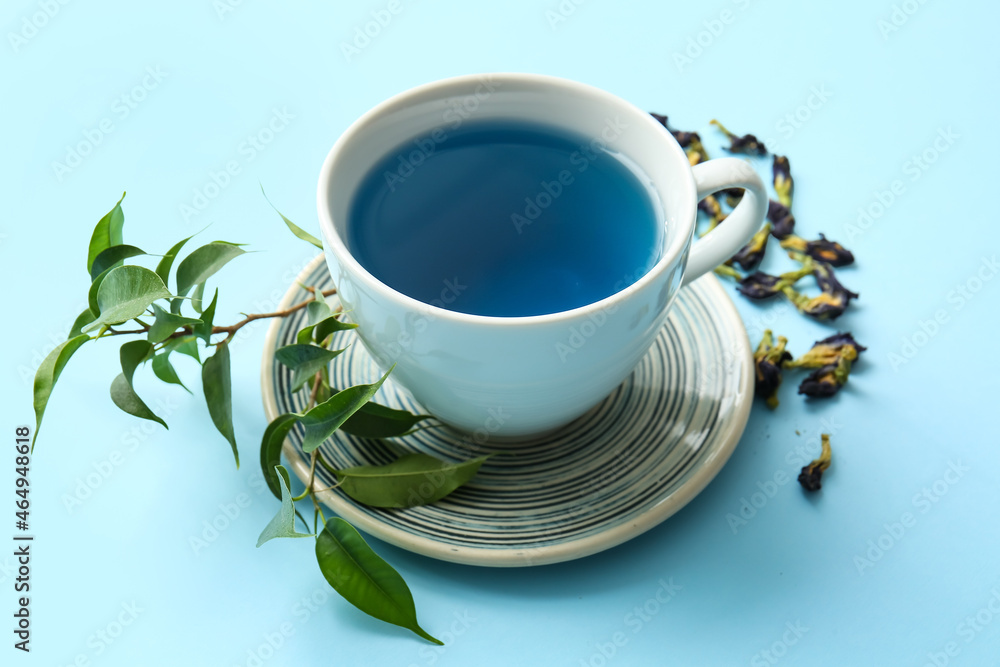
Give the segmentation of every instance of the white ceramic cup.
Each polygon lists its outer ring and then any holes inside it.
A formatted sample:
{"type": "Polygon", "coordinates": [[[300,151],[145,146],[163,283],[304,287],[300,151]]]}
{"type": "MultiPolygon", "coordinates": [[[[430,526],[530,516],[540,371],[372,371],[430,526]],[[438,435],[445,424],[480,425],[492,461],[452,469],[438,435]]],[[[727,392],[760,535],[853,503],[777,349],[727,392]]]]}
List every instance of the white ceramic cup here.
{"type": "Polygon", "coordinates": [[[432,415],[482,441],[491,436],[527,436],[555,429],[577,418],[603,399],[630,374],[654,340],[679,289],[734,255],[762,225],[768,199],[762,181],[747,161],[724,157],[693,166],[671,134],[646,112],[605,91],[573,81],[541,75],[505,73],[451,78],[410,89],[380,104],[356,120],[335,143],[322,166],[318,188],[318,209],[327,261],[348,317],[359,325],[360,338],[383,370],[395,363],[391,379],[409,391],[432,415]],[[493,317],[454,312],[443,307],[454,297],[446,283],[436,304],[423,303],[392,289],[368,272],[352,255],[346,242],[349,207],[363,177],[385,156],[407,145],[411,166],[419,167],[421,148],[412,141],[431,132],[436,144],[445,146],[449,135],[463,124],[494,119],[547,123],[592,140],[594,148],[608,150],[645,177],[665,226],[661,256],[655,266],[624,289],[595,303],[558,313],[521,317],[493,317]],[[698,199],[732,186],[747,189],[740,203],[723,223],[693,243],[698,199]]]}

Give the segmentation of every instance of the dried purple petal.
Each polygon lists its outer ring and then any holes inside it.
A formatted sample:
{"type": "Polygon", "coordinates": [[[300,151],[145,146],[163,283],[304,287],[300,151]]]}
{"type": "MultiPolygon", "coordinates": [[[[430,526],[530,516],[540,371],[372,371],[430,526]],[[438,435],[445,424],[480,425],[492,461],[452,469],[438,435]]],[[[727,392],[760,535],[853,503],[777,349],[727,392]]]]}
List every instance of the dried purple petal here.
{"type": "Polygon", "coordinates": [[[816,370],[804,379],[800,384],[797,393],[816,398],[823,398],[832,396],[839,392],[841,385],[836,381],[835,377],[836,365],[827,365],[816,370]]]}
{"type": "Polygon", "coordinates": [[[768,406],[772,409],[778,407],[777,391],[782,381],[782,366],[793,357],[785,348],[788,340],[784,337],[778,337],[778,344],[774,345],[771,330],[766,330],[761,341],[754,354],[755,368],[755,394],[765,399],[768,406]]]}
{"type": "Polygon", "coordinates": [[[709,216],[709,228],[701,234],[704,235],[713,229],[728,216],[723,212],[717,199],[713,195],[709,195],[699,201],[697,206],[699,210],[709,216]]]}
{"type": "Polygon", "coordinates": [[[797,392],[814,398],[827,398],[836,394],[847,383],[852,365],[851,360],[841,356],[836,363],[818,368],[801,382],[797,392]]]}
{"type": "Polygon", "coordinates": [[[792,196],[794,187],[794,183],[790,171],[790,164],[787,157],[775,155],[773,159],[772,168],[773,183],[779,202],[790,209],[792,204],[792,196]]]}
{"type": "MultiPolygon", "coordinates": [[[[700,154],[704,154],[704,159],[708,159],[703,147],[701,145],[700,135],[696,132],[680,131],[671,129],[669,125],[667,116],[650,112],[651,116],[660,123],[671,133],[682,148],[687,149],[696,145],[696,151],[700,154]]],[[[689,158],[691,157],[689,152],[689,158]]]]}
{"type": "Polygon", "coordinates": [[[781,290],[781,281],[780,277],[771,275],[756,271],[742,279],[737,289],[742,294],[750,299],[761,300],[776,296],[781,290]]]}
{"type": "Polygon", "coordinates": [[[813,492],[820,490],[822,486],[821,482],[823,473],[830,467],[832,460],[832,451],[830,445],[830,438],[829,434],[821,434],[821,453],[819,457],[806,466],[802,467],[798,480],[800,484],[807,491],[813,492]]]}
{"type": "Polygon", "coordinates": [[[790,251],[790,256],[803,263],[804,267],[809,265],[818,285],[822,291],[819,295],[812,297],[802,294],[790,287],[783,288],[784,293],[799,311],[816,319],[825,320],[832,320],[837,318],[846,310],[852,299],[857,299],[859,295],[847,289],[838,282],[831,265],[821,262],[815,262],[811,257],[790,251]]]}
{"type": "Polygon", "coordinates": [[[765,254],[767,243],[771,233],[771,225],[766,223],[737,254],[733,256],[731,261],[739,266],[744,270],[748,271],[752,270],[758,266],[762,260],[765,254]]]}
{"type": "Polygon", "coordinates": [[[794,232],[795,220],[788,207],[781,203],[773,200],[769,200],[767,218],[772,224],[772,235],[779,240],[786,238],[794,232]]]}
{"type": "Polygon", "coordinates": [[[730,145],[727,150],[732,153],[737,153],[755,156],[765,156],[768,152],[764,144],[752,134],[748,134],[739,136],[731,132],[727,129],[718,121],[713,119],[710,124],[714,125],[720,129],[727,137],[730,141],[730,145]]]}
{"type": "Polygon", "coordinates": [[[830,365],[837,365],[842,358],[852,362],[856,360],[861,353],[867,349],[856,341],[851,333],[845,332],[835,334],[815,343],[812,348],[800,357],[786,365],[790,368],[810,368],[815,369],[830,365]]]}
{"type": "Polygon", "coordinates": [[[815,259],[835,267],[845,266],[854,263],[854,255],[837,242],[830,241],[821,233],[820,238],[814,241],[807,241],[795,235],[789,235],[781,240],[781,246],[786,249],[795,251],[809,255],[815,259]]]}
{"type": "Polygon", "coordinates": [[[774,276],[757,271],[744,277],[740,282],[738,289],[743,295],[756,300],[771,298],[779,293],[791,290],[797,281],[813,272],[812,259],[806,258],[809,262],[799,270],[785,273],[778,276],[774,276]]]}
{"type": "Polygon", "coordinates": [[[723,197],[725,202],[730,208],[734,208],[738,205],[742,198],[745,190],[740,188],[729,188],[716,193],[717,197],[723,197]]]}

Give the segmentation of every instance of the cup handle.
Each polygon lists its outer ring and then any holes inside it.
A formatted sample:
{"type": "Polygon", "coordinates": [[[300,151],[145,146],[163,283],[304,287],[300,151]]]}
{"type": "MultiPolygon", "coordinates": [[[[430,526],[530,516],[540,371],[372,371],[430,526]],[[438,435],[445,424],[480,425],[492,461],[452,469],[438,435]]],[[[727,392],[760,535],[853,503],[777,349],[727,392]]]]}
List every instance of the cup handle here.
{"type": "Polygon", "coordinates": [[[761,179],[753,167],[746,161],[738,158],[718,158],[696,165],[692,168],[699,201],[709,195],[727,188],[742,188],[746,190],[740,202],[729,216],[717,227],[692,244],[682,284],[687,284],[723,263],[739,251],[762,226],[768,207],[768,194],[761,179]]]}

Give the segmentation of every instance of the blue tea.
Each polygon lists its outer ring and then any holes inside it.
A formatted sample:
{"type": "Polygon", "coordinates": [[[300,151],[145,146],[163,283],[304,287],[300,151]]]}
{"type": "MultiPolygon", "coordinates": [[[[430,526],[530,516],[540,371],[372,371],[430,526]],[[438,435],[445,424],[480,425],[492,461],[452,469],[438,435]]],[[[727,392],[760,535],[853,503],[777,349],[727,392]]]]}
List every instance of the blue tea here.
{"type": "Polygon", "coordinates": [[[560,312],[593,303],[622,290],[647,272],[659,259],[664,229],[650,190],[630,168],[588,138],[571,135],[551,127],[503,121],[468,122],[449,132],[439,129],[395,149],[366,174],[349,209],[347,242],[351,252],[367,270],[388,286],[418,300],[465,313],[492,316],[528,316],[560,312]]]}

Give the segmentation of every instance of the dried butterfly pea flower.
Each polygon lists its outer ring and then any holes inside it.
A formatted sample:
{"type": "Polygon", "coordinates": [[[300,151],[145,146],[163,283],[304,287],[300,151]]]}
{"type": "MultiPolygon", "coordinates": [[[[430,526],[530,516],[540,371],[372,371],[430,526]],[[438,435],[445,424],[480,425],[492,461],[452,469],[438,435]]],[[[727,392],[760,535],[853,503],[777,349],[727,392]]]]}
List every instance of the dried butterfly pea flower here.
{"type": "Polygon", "coordinates": [[[731,262],[740,266],[743,270],[750,271],[757,267],[763,259],[766,250],[767,242],[771,234],[771,224],[765,223],[764,225],[738,253],[731,258],[731,262]]]}
{"type": "Polygon", "coordinates": [[[831,266],[822,262],[815,262],[810,256],[790,251],[789,256],[803,263],[803,268],[809,265],[817,283],[822,291],[819,295],[812,297],[799,293],[792,286],[782,286],[782,291],[799,311],[816,319],[825,320],[833,320],[840,316],[846,309],[852,299],[856,299],[860,295],[845,288],[837,279],[831,266]]]}
{"type": "Polygon", "coordinates": [[[830,365],[836,365],[842,358],[852,362],[856,360],[861,353],[867,349],[856,341],[850,332],[836,334],[816,342],[811,349],[797,359],[785,365],[789,368],[804,368],[815,369],[830,365]]]}
{"type": "Polygon", "coordinates": [[[821,452],[820,457],[816,459],[806,466],[802,467],[798,480],[801,486],[807,491],[817,491],[821,489],[821,483],[823,472],[827,470],[830,466],[832,461],[832,451],[830,445],[830,436],[827,434],[821,434],[821,452]]]}
{"type": "Polygon", "coordinates": [[[730,146],[727,150],[732,153],[739,153],[754,156],[765,156],[768,152],[764,144],[753,135],[749,134],[739,136],[731,132],[718,121],[713,119],[710,124],[715,125],[726,135],[730,142],[730,146]]]}
{"type": "Polygon", "coordinates": [[[767,405],[772,409],[778,407],[777,391],[782,381],[782,366],[787,362],[792,359],[792,355],[786,351],[787,337],[778,337],[777,345],[774,344],[771,330],[765,330],[763,337],[754,354],[755,370],[755,394],[765,399],[767,405]]]}
{"type": "Polygon", "coordinates": [[[790,209],[792,202],[792,196],[794,187],[794,183],[790,171],[790,164],[787,157],[775,155],[773,159],[772,167],[773,185],[780,203],[790,209]]]}
{"type": "Polygon", "coordinates": [[[735,208],[741,200],[745,191],[740,188],[729,188],[716,193],[716,197],[722,196],[726,204],[731,208],[735,208]]]}
{"type": "Polygon", "coordinates": [[[713,229],[728,216],[722,210],[718,201],[713,195],[709,195],[698,202],[698,209],[704,213],[709,217],[709,226],[707,230],[701,233],[702,236],[713,229]]]}
{"type": "MultiPolygon", "coordinates": [[[[695,133],[687,133],[694,136],[687,144],[685,151],[691,166],[695,165],[708,160],[709,156],[701,142],[700,137],[695,133]]],[[[679,143],[682,140],[678,139],[679,143]]],[[[684,146],[683,142],[681,145],[684,146]]]]}
{"type": "Polygon", "coordinates": [[[773,297],[782,291],[781,277],[757,271],[742,279],[737,289],[742,294],[750,299],[761,300],[773,297]]]}
{"type": "Polygon", "coordinates": [[[814,371],[801,382],[798,389],[798,393],[814,398],[827,398],[836,394],[847,383],[852,363],[847,359],[842,357],[834,364],[826,365],[814,371]]]}
{"type": "Polygon", "coordinates": [[[797,281],[813,272],[812,258],[805,258],[809,261],[801,269],[776,276],[757,271],[743,278],[737,290],[745,296],[755,300],[760,300],[773,297],[780,293],[786,293],[788,289],[794,291],[793,286],[797,281]]]}
{"type": "Polygon", "coordinates": [[[665,115],[658,114],[654,112],[650,112],[650,115],[662,125],[669,130],[668,117],[665,115]]]}
{"type": "Polygon", "coordinates": [[[809,255],[815,259],[826,263],[834,267],[846,266],[854,262],[854,255],[839,243],[826,239],[825,235],[821,234],[819,240],[809,241],[794,235],[789,235],[781,239],[781,247],[809,255]]]}
{"type": "Polygon", "coordinates": [[[780,240],[785,238],[793,233],[795,224],[795,219],[788,207],[781,203],[773,200],[769,200],[767,218],[772,224],[772,235],[776,238],[780,240]]]}
{"type": "Polygon", "coordinates": [[[689,161],[692,166],[700,162],[708,160],[709,158],[701,142],[700,135],[696,132],[679,131],[671,129],[669,125],[667,116],[658,114],[651,112],[651,116],[666,128],[685,151],[689,161]]]}

